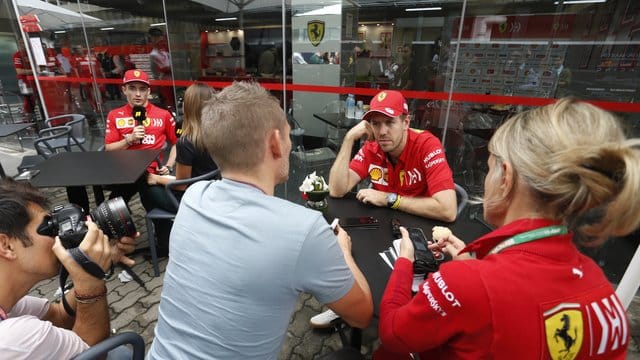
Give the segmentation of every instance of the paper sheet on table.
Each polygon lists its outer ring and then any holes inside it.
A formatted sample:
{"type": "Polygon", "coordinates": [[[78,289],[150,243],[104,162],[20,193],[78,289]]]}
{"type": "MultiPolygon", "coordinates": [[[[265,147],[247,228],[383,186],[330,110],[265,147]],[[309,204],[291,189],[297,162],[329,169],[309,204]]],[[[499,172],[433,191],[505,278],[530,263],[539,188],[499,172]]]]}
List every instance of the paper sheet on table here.
{"type": "MultiPolygon", "coordinates": [[[[384,251],[379,253],[380,256],[385,263],[392,269],[395,267],[393,265],[397,259],[399,253],[400,247],[400,243],[401,239],[397,239],[393,241],[393,246],[384,251]]],[[[414,275],[414,279],[412,285],[412,291],[417,293],[419,285],[424,281],[423,275],[414,275]]]]}

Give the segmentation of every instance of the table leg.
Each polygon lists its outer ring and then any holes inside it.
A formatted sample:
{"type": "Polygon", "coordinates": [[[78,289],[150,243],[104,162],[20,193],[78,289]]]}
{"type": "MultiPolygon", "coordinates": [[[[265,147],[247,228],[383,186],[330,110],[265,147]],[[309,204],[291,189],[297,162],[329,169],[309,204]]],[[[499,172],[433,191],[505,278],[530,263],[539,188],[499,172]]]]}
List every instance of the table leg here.
{"type": "Polygon", "coordinates": [[[99,205],[104,202],[105,199],[104,198],[103,187],[99,185],[95,185],[97,186],[93,186],[93,189],[94,197],[96,205],[99,205]]]}
{"type": "Polygon", "coordinates": [[[84,186],[74,186],[68,187],[66,189],[68,200],[71,203],[81,206],[85,210],[85,214],[89,214],[89,202],[88,195],[84,186]]]}
{"type": "Polygon", "coordinates": [[[351,333],[350,345],[354,348],[359,350],[361,349],[362,339],[362,329],[358,328],[352,328],[351,333]]]}

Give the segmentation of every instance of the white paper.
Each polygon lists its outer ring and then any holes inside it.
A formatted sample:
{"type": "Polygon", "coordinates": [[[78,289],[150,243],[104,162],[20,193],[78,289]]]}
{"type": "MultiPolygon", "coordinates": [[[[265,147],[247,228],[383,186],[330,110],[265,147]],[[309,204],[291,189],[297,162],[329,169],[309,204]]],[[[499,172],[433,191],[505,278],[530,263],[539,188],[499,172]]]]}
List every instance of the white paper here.
{"type": "Polygon", "coordinates": [[[393,265],[391,263],[387,258],[387,257],[384,252],[382,252],[378,254],[380,255],[380,256],[387,265],[392,269],[393,269],[393,265]]]}

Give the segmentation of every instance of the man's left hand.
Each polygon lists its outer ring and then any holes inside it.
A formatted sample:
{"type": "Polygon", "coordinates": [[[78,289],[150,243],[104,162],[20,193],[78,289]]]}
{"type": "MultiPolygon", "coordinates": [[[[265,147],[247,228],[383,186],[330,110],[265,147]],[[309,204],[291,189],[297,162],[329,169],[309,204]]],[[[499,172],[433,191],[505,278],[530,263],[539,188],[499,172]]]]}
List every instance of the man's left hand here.
{"type": "Polygon", "coordinates": [[[171,171],[170,167],[166,166],[166,165],[156,169],[160,175],[168,175],[172,172],[171,171]]]}
{"type": "Polygon", "coordinates": [[[372,189],[362,189],[357,192],[356,198],[365,204],[369,204],[381,207],[387,207],[387,194],[388,193],[372,189]]]}
{"type": "Polygon", "coordinates": [[[131,253],[136,249],[136,241],[135,239],[139,237],[141,233],[137,232],[135,237],[123,237],[117,240],[111,240],[112,252],[111,250],[112,257],[112,261],[114,264],[118,263],[122,263],[128,266],[132,266],[135,265],[135,260],[131,259],[125,255],[131,253]]]}

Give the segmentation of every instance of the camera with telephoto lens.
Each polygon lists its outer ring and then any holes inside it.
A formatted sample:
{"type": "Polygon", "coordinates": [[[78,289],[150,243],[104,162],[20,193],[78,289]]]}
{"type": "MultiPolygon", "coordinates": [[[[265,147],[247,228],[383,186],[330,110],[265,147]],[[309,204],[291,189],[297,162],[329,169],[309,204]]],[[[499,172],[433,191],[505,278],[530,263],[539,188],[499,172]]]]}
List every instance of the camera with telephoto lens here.
{"type": "MultiPolygon", "coordinates": [[[[66,249],[78,247],[89,230],[85,222],[86,216],[82,208],[74,204],[66,204],[55,206],[51,214],[46,216],[40,225],[37,230],[38,234],[48,236],[59,236],[62,244],[66,249]]],[[[124,236],[133,236],[136,232],[136,227],[125,203],[121,197],[118,197],[104,202],[94,209],[90,210],[90,217],[93,220],[109,239],[118,239],[124,236]]]]}

